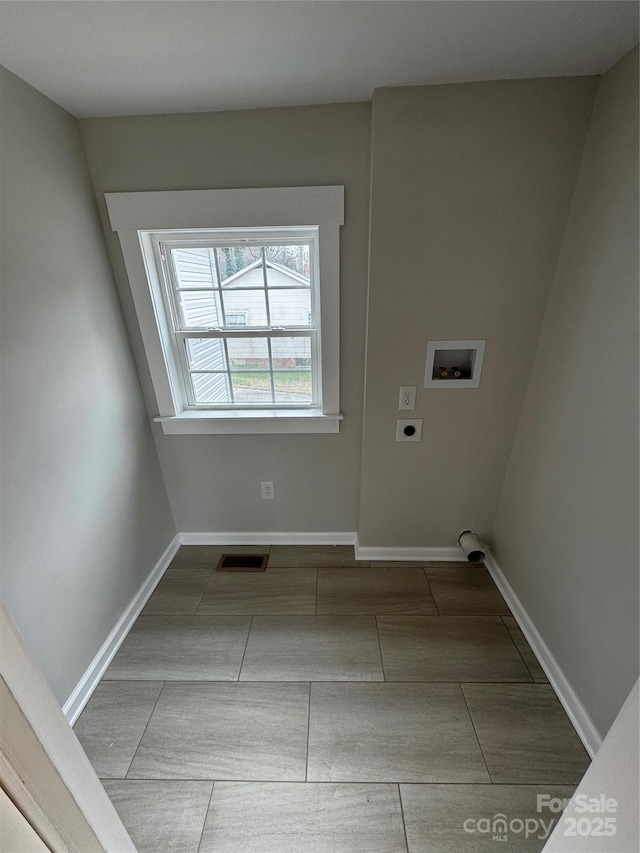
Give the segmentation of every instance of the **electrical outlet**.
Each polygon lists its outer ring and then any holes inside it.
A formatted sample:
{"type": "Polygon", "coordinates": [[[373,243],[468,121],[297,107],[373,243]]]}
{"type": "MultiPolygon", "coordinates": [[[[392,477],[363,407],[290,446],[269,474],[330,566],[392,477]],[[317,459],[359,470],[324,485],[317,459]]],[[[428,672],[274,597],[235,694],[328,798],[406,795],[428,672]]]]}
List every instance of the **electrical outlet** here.
{"type": "Polygon", "coordinates": [[[414,410],[416,402],[416,386],[400,386],[399,403],[399,410],[414,410]]]}
{"type": "Polygon", "coordinates": [[[396,442],[417,442],[421,441],[422,419],[397,419],[396,442]]]}
{"type": "Polygon", "coordinates": [[[275,500],[275,491],[273,482],[261,482],[261,496],[263,500],[275,500]]]}

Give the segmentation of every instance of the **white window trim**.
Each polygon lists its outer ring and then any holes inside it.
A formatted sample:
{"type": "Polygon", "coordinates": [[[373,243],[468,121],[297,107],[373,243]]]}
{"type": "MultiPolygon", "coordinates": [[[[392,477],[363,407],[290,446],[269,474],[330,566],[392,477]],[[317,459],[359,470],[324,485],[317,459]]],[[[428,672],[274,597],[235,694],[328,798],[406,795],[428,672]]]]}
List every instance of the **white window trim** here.
{"type": "Polygon", "coordinates": [[[118,233],[159,411],[156,419],[167,434],[225,433],[338,432],[341,419],[339,387],[339,251],[340,227],[344,221],[344,186],[317,187],[108,193],[105,198],[112,228],[118,233]],[[179,394],[180,381],[171,346],[171,335],[162,306],[162,285],[157,275],[150,232],[219,228],[284,227],[288,226],[317,226],[319,231],[320,319],[319,347],[320,351],[322,408],[306,409],[194,411],[185,409],[179,394]]]}

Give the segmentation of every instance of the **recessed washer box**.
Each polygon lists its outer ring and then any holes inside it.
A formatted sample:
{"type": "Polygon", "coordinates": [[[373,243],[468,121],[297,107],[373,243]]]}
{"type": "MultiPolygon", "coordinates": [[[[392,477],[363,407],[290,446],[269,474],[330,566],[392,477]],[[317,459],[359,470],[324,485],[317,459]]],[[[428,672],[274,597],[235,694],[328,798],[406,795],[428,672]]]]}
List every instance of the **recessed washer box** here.
{"type": "Polygon", "coordinates": [[[485,340],[473,340],[459,341],[432,341],[428,342],[424,388],[475,388],[479,387],[485,347],[485,340]]]}

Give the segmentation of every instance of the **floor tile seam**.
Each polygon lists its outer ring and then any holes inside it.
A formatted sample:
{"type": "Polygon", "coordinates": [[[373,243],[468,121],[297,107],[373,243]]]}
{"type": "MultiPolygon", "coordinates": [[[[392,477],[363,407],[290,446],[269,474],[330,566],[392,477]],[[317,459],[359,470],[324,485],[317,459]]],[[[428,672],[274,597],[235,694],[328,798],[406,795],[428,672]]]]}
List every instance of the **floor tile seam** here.
{"type": "MultiPolygon", "coordinates": [[[[312,612],[307,613],[294,611],[284,612],[261,612],[237,611],[230,613],[223,612],[217,613],[197,613],[193,614],[177,613],[171,613],[155,614],[144,617],[148,619],[160,619],[166,616],[172,617],[176,616],[208,618],[239,617],[310,617],[314,616],[325,617],[359,617],[376,616],[390,618],[428,618],[481,620],[488,619],[501,620],[501,614],[495,613],[452,613],[414,612],[410,613],[369,610],[367,611],[346,611],[324,612],[320,613],[312,612]]],[[[503,627],[508,631],[503,622],[503,627]]]]}
{"type": "Polygon", "coordinates": [[[200,783],[204,785],[213,785],[217,782],[222,781],[231,781],[229,780],[222,780],[217,778],[207,777],[208,778],[200,777],[187,778],[181,777],[120,777],[98,776],[100,782],[119,782],[124,783],[133,782],[188,783],[200,783]]]}
{"type": "Polygon", "coordinates": [[[377,615],[375,615],[374,618],[378,648],[379,655],[382,673],[383,678],[382,679],[383,683],[387,681],[382,650],[382,646],[381,642],[377,615]]]}
{"type": "MultiPolygon", "coordinates": [[[[459,684],[461,694],[476,738],[490,782],[493,783],[494,781],[493,777],[489,768],[487,760],[478,734],[473,716],[464,691],[462,681],[459,684]]],[[[470,682],[463,682],[468,684],[470,682]]]]}
{"type": "Polygon", "coordinates": [[[383,672],[383,678],[297,678],[286,679],[279,675],[277,679],[261,678],[187,678],[183,676],[179,678],[147,678],[137,675],[133,678],[106,678],[101,680],[106,684],[130,684],[137,681],[146,684],[158,683],[162,681],[165,685],[180,684],[190,685],[195,684],[304,684],[462,684],[476,684],[485,685],[492,684],[509,685],[514,684],[547,686],[547,681],[526,681],[516,678],[501,679],[491,678],[475,680],[466,677],[462,683],[454,678],[404,678],[400,679],[390,678],[383,672]]]}
{"type": "Polygon", "coordinates": [[[542,687],[551,687],[548,683],[512,680],[504,681],[494,679],[477,681],[469,679],[460,680],[455,678],[442,680],[406,679],[388,681],[365,679],[320,679],[314,678],[284,679],[247,679],[243,681],[236,679],[190,679],[186,678],[174,679],[142,678],[138,676],[131,679],[106,679],[110,685],[119,683],[127,685],[137,682],[146,684],[153,683],[162,683],[165,687],[179,685],[191,686],[196,685],[212,685],[251,684],[275,685],[312,684],[325,685],[329,684],[342,685],[377,685],[388,684],[403,685],[430,684],[453,685],[477,685],[488,686],[494,684],[498,686],[515,685],[542,687]]]}
{"type": "Polygon", "coordinates": [[[399,803],[400,805],[400,811],[403,828],[406,851],[410,853],[408,838],[407,829],[401,790],[400,783],[396,783],[399,803]]]}
{"type": "MultiPolygon", "coordinates": [[[[413,612],[381,611],[375,609],[373,610],[347,611],[336,611],[324,612],[313,614],[298,614],[300,615],[315,615],[323,617],[357,617],[376,616],[392,618],[429,617],[457,618],[457,614],[444,614],[429,612],[413,612]]],[[[294,613],[286,614],[260,614],[263,615],[271,615],[293,616],[298,615],[294,613]]],[[[494,614],[473,614],[473,618],[489,616],[494,614]]]]}
{"type": "MultiPolygon", "coordinates": [[[[194,613],[191,615],[198,615],[198,611],[202,603],[203,598],[206,591],[208,587],[215,572],[215,567],[210,570],[209,576],[198,599],[194,613]]],[[[209,615],[207,614],[199,614],[202,615],[209,615]]]]}
{"type": "Polygon", "coordinates": [[[306,748],[305,765],[305,783],[308,779],[309,759],[310,735],[311,707],[311,691],[312,683],[309,681],[308,690],[308,705],[307,728],[306,748]]]}
{"type": "Polygon", "coordinates": [[[154,703],[153,707],[137,745],[127,769],[123,778],[127,778],[129,772],[138,753],[141,744],[157,706],[161,696],[166,686],[166,682],[162,681],[162,685],[154,703]]]}
{"type": "Polygon", "coordinates": [[[160,679],[156,677],[146,678],[140,675],[130,678],[106,678],[101,681],[107,684],[140,682],[145,684],[162,682],[167,685],[182,684],[186,685],[271,684],[418,684],[457,684],[461,683],[479,685],[547,685],[549,682],[539,682],[517,678],[496,679],[495,677],[475,680],[470,678],[465,678],[463,683],[457,678],[448,678],[432,679],[418,678],[412,679],[408,678],[396,679],[388,676],[383,669],[382,678],[364,678],[356,679],[351,677],[342,679],[334,677],[325,679],[319,678],[296,678],[286,679],[279,675],[277,679],[237,677],[205,679],[201,677],[192,679],[182,676],[175,678],[164,677],[160,679]]]}
{"type": "Polygon", "coordinates": [[[207,807],[205,811],[204,818],[200,835],[197,849],[198,853],[201,849],[204,836],[204,832],[210,812],[214,789],[216,784],[216,780],[212,780],[212,784],[208,802],[207,807]]]}
{"type": "Polygon", "coordinates": [[[454,619],[462,619],[480,622],[484,620],[492,620],[491,624],[503,627],[508,630],[502,621],[500,614],[488,613],[423,613],[393,613],[381,612],[374,615],[385,618],[423,618],[449,620],[454,619]]]}
{"type": "Polygon", "coordinates": [[[427,589],[429,593],[438,613],[437,615],[440,615],[431,586],[430,582],[427,575],[427,571],[426,567],[422,567],[422,572],[427,589]]]}
{"type": "Polygon", "coordinates": [[[228,783],[256,785],[255,784],[297,785],[309,786],[313,785],[358,786],[416,786],[469,786],[491,788],[498,786],[528,788],[544,788],[548,786],[577,789],[579,783],[555,782],[533,782],[443,781],[439,782],[427,781],[387,781],[353,780],[345,781],[323,780],[292,780],[252,779],[197,777],[115,777],[102,776],[98,777],[101,782],[115,782],[126,783],[130,782],[193,783],[211,784],[228,783]]]}
{"type": "Polygon", "coordinates": [[[523,633],[523,638],[531,653],[537,665],[542,670],[542,680],[536,677],[524,657],[524,656],[517,645],[509,627],[503,620],[508,617],[503,616],[501,617],[504,624],[522,659],[529,672],[534,683],[550,683],[548,678],[536,654],[529,644],[520,627],[512,613],[509,618],[513,618],[516,623],[515,628],[523,633]]]}
{"type": "Polygon", "coordinates": [[[308,786],[312,785],[359,786],[406,786],[410,785],[425,786],[472,786],[492,788],[496,785],[502,785],[510,787],[541,787],[550,786],[571,788],[575,790],[578,783],[556,782],[547,781],[543,782],[508,782],[474,781],[443,778],[437,781],[427,780],[404,779],[396,777],[384,780],[363,778],[349,779],[292,779],[237,777],[225,778],[165,776],[161,777],[141,776],[131,777],[99,777],[102,782],[141,782],[188,783],[199,782],[207,784],[214,782],[218,784],[229,783],[259,785],[268,784],[308,786]]]}
{"type": "MultiPolygon", "coordinates": [[[[548,682],[522,682],[522,684],[532,687],[547,688],[551,689],[555,698],[558,698],[555,690],[552,685],[548,682]]],[[[467,684],[472,683],[466,680],[462,680],[460,683],[463,688],[467,684]]],[[[500,685],[500,682],[485,682],[488,684],[495,683],[496,685],[500,685]]]]}
{"type": "MultiPolygon", "coordinates": [[[[284,681],[279,683],[297,683],[326,684],[376,684],[380,685],[384,683],[413,685],[418,684],[438,684],[455,685],[460,686],[464,684],[476,684],[487,685],[494,684],[498,685],[509,684],[517,684],[530,685],[532,682],[503,682],[495,679],[484,681],[486,680],[476,682],[468,679],[462,681],[458,678],[437,681],[425,680],[414,680],[408,679],[387,682],[356,679],[329,679],[325,680],[321,679],[306,679],[296,682],[292,682],[284,681]]],[[[267,681],[266,683],[277,683],[267,681]]]]}
{"type": "Polygon", "coordinates": [[[423,571],[426,583],[428,588],[435,607],[437,612],[433,615],[443,615],[440,610],[436,597],[434,593],[430,582],[428,576],[426,567],[423,567],[423,571]]]}
{"type": "MultiPolygon", "coordinates": [[[[313,682],[308,679],[288,680],[252,680],[240,681],[237,679],[215,679],[211,680],[205,679],[196,679],[192,680],[182,678],[178,680],[163,680],[165,686],[185,685],[186,686],[201,685],[205,686],[210,685],[233,685],[262,684],[271,686],[278,684],[286,685],[301,684],[307,685],[313,682]]],[[[132,680],[124,679],[122,683],[131,683],[132,680]]],[[[151,680],[138,679],[148,684],[151,680]]],[[[161,679],[154,679],[159,683],[161,679]]]]}
{"type": "Polygon", "coordinates": [[[363,780],[336,781],[332,780],[293,780],[217,778],[167,776],[161,777],[117,777],[102,776],[98,777],[101,782],[115,782],[126,783],[131,782],[190,783],[215,784],[224,783],[247,784],[265,784],[305,786],[318,785],[352,786],[373,786],[377,785],[389,787],[396,786],[468,786],[492,788],[498,785],[509,787],[533,788],[540,788],[551,784],[555,787],[577,788],[577,783],[503,782],[496,783],[485,781],[452,781],[432,782],[363,780]]]}
{"type": "MultiPolygon", "coordinates": [[[[235,611],[231,612],[225,611],[219,612],[179,613],[175,612],[158,614],[158,618],[178,616],[206,618],[244,617],[244,618],[274,616],[274,617],[293,616],[313,616],[317,614],[310,612],[263,612],[259,613],[242,611],[235,611]]],[[[204,606],[209,607],[206,603],[204,606]]]]}
{"type": "MultiPolygon", "coordinates": [[[[411,785],[424,786],[458,785],[463,786],[473,786],[491,788],[498,786],[530,788],[543,788],[548,785],[551,784],[557,787],[577,788],[578,783],[515,782],[497,782],[487,781],[481,782],[401,782],[397,783],[402,787],[411,785]]],[[[343,784],[358,784],[349,782],[343,784]]]]}
{"type": "Polygon", "coordinates": [[[242,671],[244,664],[249,641],[250,636],[253,625],[253,621],[254,617],[251,615],[244,648],[242,657],[238,671],[237,677],[234,681],[240,682],[242,671]]]}
{"type": "Polygon", "coordinates": [[[536,684],[536,681],[532,671],[524,657],[509,628],[504,621],[504,617],[501,618],[502,623],[509,637],[528,673],[532,682],[536,684]]]}

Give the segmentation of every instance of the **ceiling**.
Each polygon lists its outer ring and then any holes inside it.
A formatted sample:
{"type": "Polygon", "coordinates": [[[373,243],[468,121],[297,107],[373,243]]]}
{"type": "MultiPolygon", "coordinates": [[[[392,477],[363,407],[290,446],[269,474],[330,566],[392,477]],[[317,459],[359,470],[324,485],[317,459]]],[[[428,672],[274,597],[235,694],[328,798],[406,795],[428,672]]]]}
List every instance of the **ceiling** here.
{"type": "Polygon", "coordinates": [[[375,87],[515,78],[600,74],[638,42],[638,4],[634,2],[583,0],[512,0],[425,2],[350,0],[291,2],[232,2],[176,0],[81,0],[72,3],[67,0],[4,0],[0,4],[0,60],[2,64],[78,117],[220,110],[367,100],[375,87]]]}

